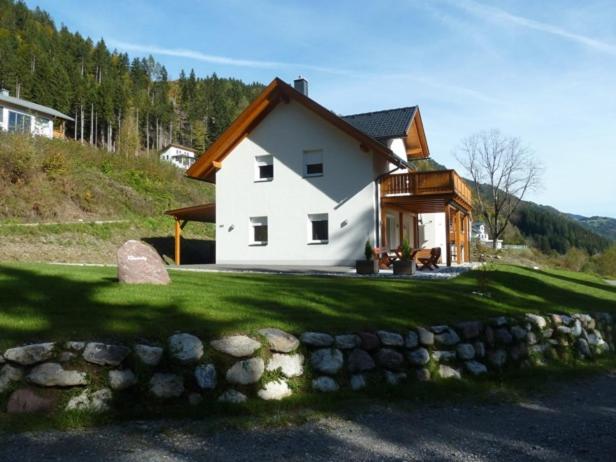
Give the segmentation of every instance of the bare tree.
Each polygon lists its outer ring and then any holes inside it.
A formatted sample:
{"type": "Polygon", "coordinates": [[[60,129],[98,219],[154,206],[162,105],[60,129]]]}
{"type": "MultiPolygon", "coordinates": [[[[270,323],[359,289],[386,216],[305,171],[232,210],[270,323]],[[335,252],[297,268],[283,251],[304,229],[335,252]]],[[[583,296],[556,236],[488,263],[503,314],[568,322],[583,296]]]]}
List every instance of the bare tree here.
{"type": "Polygon", "coordinates": [[[481,131],[467,138],[462,141],[456,153],[456,158],[463,166],[474,183],[476,204],[478,208],[478,214],[483,217],[493,241],[493,247],[496,248],[497,240],[504,232],[512,215],[527,192],[537,188],[540,184],[542,169],[529,148],[523,145],[519,138],[506,136],[497,130],[481,131]]]}

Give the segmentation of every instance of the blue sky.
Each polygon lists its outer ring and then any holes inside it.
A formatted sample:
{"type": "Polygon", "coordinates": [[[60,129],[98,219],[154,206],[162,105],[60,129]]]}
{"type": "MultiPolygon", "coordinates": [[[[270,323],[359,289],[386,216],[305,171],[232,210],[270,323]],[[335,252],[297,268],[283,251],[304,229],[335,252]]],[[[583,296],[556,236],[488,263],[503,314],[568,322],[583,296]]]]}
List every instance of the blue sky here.
{"type": "Polygon", "coordinates": [[[39,6],[50,13],[58,25],[63,24],[93,39],[104,38],[109,46],[137,56],[152,54],[176,78],[181,68],[194,68],[197,75],[216,74],[267,83],[276,75],[290,82],[300,73],[310,79],[310,96],[335,112],[344,114],[419,104],[433,158],[450,167],[460,169],[452,154],[461,139],[479,130],[493,128],[521,138],[532,149],[545,168],[543,187],[528,198],[575,214],[616,216],[616,1],[494,1],[450,0],[366,1],[176,0],[89,1],[73,0],[27,0],[29,7],[39,6]]]}

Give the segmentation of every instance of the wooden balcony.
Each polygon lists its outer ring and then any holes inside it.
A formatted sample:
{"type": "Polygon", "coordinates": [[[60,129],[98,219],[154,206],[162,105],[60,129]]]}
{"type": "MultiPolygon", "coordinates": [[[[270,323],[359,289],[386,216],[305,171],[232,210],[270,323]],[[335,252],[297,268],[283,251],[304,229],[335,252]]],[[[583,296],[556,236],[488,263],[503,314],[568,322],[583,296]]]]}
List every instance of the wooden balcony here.
{"type": "Polygon", "coordinates": [[[389,175],[381,179],[381,197],[384,204],[403,206],[414,209],[413,211],[422,212],[441,211],[444,206],[452,201],[469,212],[472,208],[472,197],[471,190],[462,178],[453,170],[443,170],[442,171],[414,172],[389,175]]]}

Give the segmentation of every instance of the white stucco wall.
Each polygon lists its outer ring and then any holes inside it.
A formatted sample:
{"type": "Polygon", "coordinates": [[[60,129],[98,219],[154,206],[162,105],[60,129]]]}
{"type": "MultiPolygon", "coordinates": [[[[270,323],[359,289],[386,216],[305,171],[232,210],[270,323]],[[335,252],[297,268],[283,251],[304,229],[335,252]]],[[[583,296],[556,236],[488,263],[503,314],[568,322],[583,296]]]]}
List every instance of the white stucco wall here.
{"type": "Polygon", "coordinates": [[[446,263],[448,250],[446,247],[446,231],[445,213],[424,213],[419,215],[420,224],[419,225],[419,243],[421,248],[441,247],[441,261],[446,263]]]}
{"type": "Polygon", "coordinates": [[[0,129],[6,131],[9,129],[9,112],[14,112],[31,117],[30,129],[30,133],[39,136],[44,136],[49,138],[53,138],[53,122],[52,118],[44,115],[38,115],[27,110],[20,110],[19,108],[2,106],[0,104],[0,110],[1,114],[0,121],[0,129]]]}
{"type": "Polygon", "coordinates": [[[287,104],[281,103],[224,159],[216,177],[216,246],[217,264],[260,264],[317,265],[350,264],[363,257],[364,245],[367,239],[375,243],[375,208],[376,204],[374,178],[386,169],[386,163],[361,150],[357,141],[299,104],[293,101],[287,104]],[[329,242],[325,244],[308,244],[309,225],[308,214],[328,213],[329,223],[329,242]],[[323,149],[324,174],[320,177],[303,178],[303,150],[323,149]],[[250,217],[268,217],[268,244],[262,246],[250,245],[250,217]],[[255,156],[273,155],[274,177],[272,181],[255,182],[255,156]]]}

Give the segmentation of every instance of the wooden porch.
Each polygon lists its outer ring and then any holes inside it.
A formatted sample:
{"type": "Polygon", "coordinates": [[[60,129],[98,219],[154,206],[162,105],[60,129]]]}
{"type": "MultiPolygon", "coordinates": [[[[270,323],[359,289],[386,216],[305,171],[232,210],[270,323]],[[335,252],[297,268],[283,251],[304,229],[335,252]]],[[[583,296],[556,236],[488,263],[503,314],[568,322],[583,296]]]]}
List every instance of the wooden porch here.
{"type": "MultiPolygon", "coordinates": [[[[429,213],[444,213],[445,221],[445,235],[446,263],[449,267],[453,261],[459,264],[470,261],[470,237],[469,233],[472,209],[472,194],[470,189],[461,177],[453,170],[442,170],[444,171],[412,172],[388,175],[380,180],[381,212],[381,246],[387,247],[389,233],[387,227],[387,214],[394,212],[399,214],[398,224],[404,222],[403,215],[408,213],[413,214],[413,223],[414,229],[412,246],[417,248],[421,245],[418,241],[419,229],[418,214],[429,213]]],[[[403,241],[403,226],[399,226],[399,242],[403,241]]]]}

